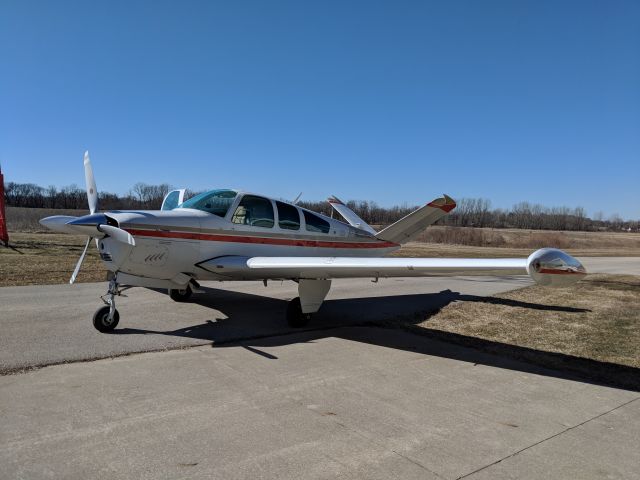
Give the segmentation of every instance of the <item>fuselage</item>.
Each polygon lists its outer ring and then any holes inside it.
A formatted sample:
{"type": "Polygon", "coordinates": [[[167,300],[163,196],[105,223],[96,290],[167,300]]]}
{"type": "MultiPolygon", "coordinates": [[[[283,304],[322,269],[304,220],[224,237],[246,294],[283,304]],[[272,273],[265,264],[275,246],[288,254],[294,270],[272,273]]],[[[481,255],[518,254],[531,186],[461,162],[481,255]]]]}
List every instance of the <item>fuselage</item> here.
{"type": "Polygon", "coordinates": [[[249,257],[262,256],[318,256],[381,257],[400,248],[397,244],[381,240],[367,232],[337,220],[282,201],[254,194],[229,190],[215,190],[186,201],[180,207],[169,210],[139,211],[112,211],[104,213],[118,222],[118,226],[135,237],[135,248],[106,237],[99,241],[100,255],[107,268],[113,271],[121,271],[132,275],[155,278],[171,278],[178,273],[185,273],[197,279],[225,279],[224,275],[207,266],[210,260],[230,256],[249,257]]]}

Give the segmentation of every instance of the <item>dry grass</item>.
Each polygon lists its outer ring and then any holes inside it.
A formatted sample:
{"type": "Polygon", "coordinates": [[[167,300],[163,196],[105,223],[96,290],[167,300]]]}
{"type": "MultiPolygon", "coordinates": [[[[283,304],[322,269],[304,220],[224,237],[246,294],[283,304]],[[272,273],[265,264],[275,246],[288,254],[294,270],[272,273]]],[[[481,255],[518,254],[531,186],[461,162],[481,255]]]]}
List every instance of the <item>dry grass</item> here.
{"type": "MultiPolygon", "coordinates": [[[[10,244],[12,248],[0,247],[0,286],[67,283],[82,252],[86,239],[85,237],[60,234],[42,234],[10,232],[10,244]]],[[[99,258],[96,247],[92,244],[89,249],[77,281],[86,282],[103,281],[106,276],[106,272],[99,258]]]]}
{"type": "MultiPolygon", "coordinates": [[[[534,250],[543,246],[553,247],[553,244],[544,244],[534,247],[508,247],[474,246],[450,244],[414,242],[409,242],[392,255],[399,257],[407,257],[464,258],[468,257],[489,258],[509,258],[526,257],[531,254],[534,250]]],[[[627,257],[640,256],[640,248],[629,247],[582,246],[576,247],[562,248],[574,257],[590,257],[623,256],[627,257]]]]}
{"type": "Polygon", "coordinates": [[[420,324],[422,328],[469,336],[546,352],[557,352],[567,355],[640,368],[640,277],[616,275],[593,275],[570,287],[553,289],[539,286],[533,286],[490,297],[461,296],[462,302],[454,302],[420,324]]]}
{"type": "Polygon", "coordinates": [[[90,212],[87,210],[48,209],[44,208],[35,208],[15,207],[7,206],[6,211],[7,229],[11,232],[49,232],[45,227],[39,224],[39,219],[49,216],[60,215],[79,216],[86,215],[90,212]]]}
{"type": "Polygon", "coordinates": [[[458,227],[432,226],[427,229],[417,239],[417,243],[431,243],[519,249],[536,249],[544,247],[551,247],[576,251],[580,250],[615,251],[620,256],[640,256],[640,232],[585,232],[563,231],[543,231],[512,229],[501,229],[458,227]]]}

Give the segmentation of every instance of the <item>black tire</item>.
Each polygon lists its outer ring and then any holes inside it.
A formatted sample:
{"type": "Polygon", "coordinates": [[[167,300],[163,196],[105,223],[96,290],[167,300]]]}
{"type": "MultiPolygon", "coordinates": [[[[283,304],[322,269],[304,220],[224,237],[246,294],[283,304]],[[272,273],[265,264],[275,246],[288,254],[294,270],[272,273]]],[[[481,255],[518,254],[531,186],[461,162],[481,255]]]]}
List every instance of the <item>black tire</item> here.
{"type": "Polygon", "coordinates": [[[287,321],[290,327],[295,328],[300,328],[306,326],[309,322],[311,318],[311,314],[306,314],[302,312],[301,307],[300,298],[298,297],[289,302],[287,308],[286,315],[287,321]]]}
{"type": "Polygon", "coordinates": [[[109,314],[110,308],[107,304],[96,311],[93,317],[93,324],[96,329],[102,333],[107,333],[113,331],[117,325],[119,321],[119,312],[115,309],[113,320],[109,323],[109,314]]]}
{"type": "Polygon", "coordinates": [[[192,294],[191,288],[188,285],[184,290],[176,289],[169,289],[168,292],[171,299],[177,302],[184,302],[188,301],[192,294]]]}

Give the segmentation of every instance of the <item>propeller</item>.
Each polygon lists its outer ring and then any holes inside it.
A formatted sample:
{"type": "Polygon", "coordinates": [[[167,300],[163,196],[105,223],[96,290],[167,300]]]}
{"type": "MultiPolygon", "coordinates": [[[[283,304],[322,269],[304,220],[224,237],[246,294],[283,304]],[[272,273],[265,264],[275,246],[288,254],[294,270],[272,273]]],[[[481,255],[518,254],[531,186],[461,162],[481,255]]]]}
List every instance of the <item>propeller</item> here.
{"type": "MultiPolygon", "coordinates": [[[[88,151],[85,151],[84,156],[84,164],[85,178],[88,202],[89,210],[92,215],[96,212],[98,205],[98,200],[97,189],[88,151]]],[[[74,283],[76,279],[87,252],[90,243],[93,237],[88,235],[84,249],[76,265],[69,282],[70,284],[74,283]]]]}
{"type": "Polygon", "coordinates": [[[106,224],[108,220],[106,215],[102,214],[96,214],[98,207],[98,193],[88,150],[84,154],[84,165],[87,196],[90,215],[81,218],[59,216],[51,217],[42,220],[41,223],[54,230],[63,231],[70,231],[73,233],[91,233],[88,237],[83,251],[75,267],[69,283],[74,284],[81,267],[92,239],[96,237],[96,246],[98,246],[98,241],[97,236],[105,236],[107,235],[117,241],[133,246],[135,246],[135,242],[134,237],[124,230],[115,226],[106,224]]]}
{"type": "Polygon", "coordinates": [[[87,237],[87,241],[86,243],[83,251],[78,262],[77,263],[70,279],[70,284],[73,284],[75,281],[86,254],[90,243],[92,238],[93,237],[87,237]]]}
{"type": "Polygon", "coordinates": [[[84,163],[85,177],[88,201],[89,209],[91,214],[93,214],[97,211],[98,205],[98,198],[97,189],[93,172],[88,151],[85,151],[84,156],[84,163]]]}

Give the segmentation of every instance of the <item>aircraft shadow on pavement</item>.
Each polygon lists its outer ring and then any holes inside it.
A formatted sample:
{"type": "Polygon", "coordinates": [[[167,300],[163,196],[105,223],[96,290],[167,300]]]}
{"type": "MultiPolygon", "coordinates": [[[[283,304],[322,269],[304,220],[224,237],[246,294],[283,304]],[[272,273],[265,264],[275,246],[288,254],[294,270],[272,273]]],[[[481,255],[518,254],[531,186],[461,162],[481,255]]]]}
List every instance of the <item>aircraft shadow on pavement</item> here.
{"type": "Polygon", "coordinates": [[[306,329],[294,329],[287,327],[284,317],[288,301],[270,297],[205,287],[205,293],[193,295],[192,302],[222,313],[222,318],[217,318],[183,328],[165,331],[131,328],[118,328],[112,333],[122,335],[156,334],[210,341],[213,347],[241,346],[268,359],[277,360],[277,355],[262,351],[258,347],[274,347],[296,343],[313,342],[330,336],[370,344],[459,360],[472,363],[585,382],[640,391],[640,369],[617,364],[592,360],[565,354],[549,352],[444,331],[427,329],[417,326],[444,307],[455,301],[466,301],[505,305],[510,307],[576,313],[590,311],[585,309],[532,303],[498,298],[463,294],[447,290],[436,293],[327,300],[306,329]]]}

